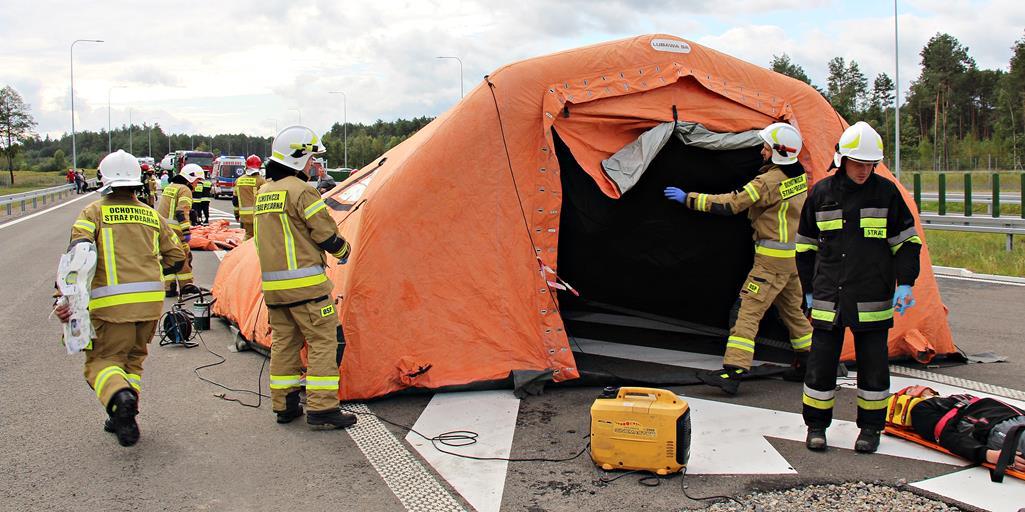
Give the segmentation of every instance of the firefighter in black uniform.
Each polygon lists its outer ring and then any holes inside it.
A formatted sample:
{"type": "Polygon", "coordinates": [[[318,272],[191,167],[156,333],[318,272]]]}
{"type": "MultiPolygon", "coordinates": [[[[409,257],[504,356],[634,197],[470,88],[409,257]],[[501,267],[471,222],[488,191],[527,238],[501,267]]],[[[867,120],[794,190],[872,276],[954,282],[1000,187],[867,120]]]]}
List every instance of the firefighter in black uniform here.
{"type": "Polygon", "coordinates": [[[855,451],[866,453],[876,452],[884,425],[889,392],[888,347],[887,339],[895,311],[901,314],[914,305],[911,288],[918,275],[921,244],[912,214],[894,183],[874,173],[875,166],[883,159],[882,138],[868,123],[858,122],[843,132],[833,161],[839,170],[815,185],[803,209],[796,239],[798,270],[809,306],[814,329],[803,394],[803,414],[808,430],[806,445],[810,450],[826,450],[825,432],[831,421],[835,395],[837,368],[843,344],[845,328],[850,328],[854,336],[857,365],[858,409],[857,424],[861,430],[855,445],[855,451]]]}

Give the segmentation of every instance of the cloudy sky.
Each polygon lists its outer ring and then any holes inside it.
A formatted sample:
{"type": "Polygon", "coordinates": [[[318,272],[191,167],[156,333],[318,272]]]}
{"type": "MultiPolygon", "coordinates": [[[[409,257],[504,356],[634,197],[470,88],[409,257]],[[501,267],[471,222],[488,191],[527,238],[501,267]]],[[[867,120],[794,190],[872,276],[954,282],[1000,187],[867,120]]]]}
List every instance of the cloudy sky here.
{"type": "MultiPolygon", "coordinates": [[[[878,72],[894,73],[892,0],[522,0],[499,2],[479,0],[363,1],[189,0],[137,2],[63,0],[6,0],[0,14],[0,83],[15,86],[31,105],[40,133],[58,135],[70,129],[69,46],[74,39],[104,39],[102,44],[79,43],[75,47],[75,101],[78,129],[106,129],[109,93],[114,126],[128,123],[129,109],[136,124],[158,122],[175,133],[245,133],[264,136],[299,119],[321,132],[344,117],[341,90],[346,93],[348,120],[355,122],[439,114],[459,99],[459,66],[455,60],[438,60],[435,56],[460,56],[466,91],[477,85],[483,75],[511,61],[607,40],[654,32],[677,35],[764,66],[774,54],[788,53],[819,85],[825,82],[826,62],[835,55],[857,60],[871,80],[878,72]]],[[[966,43],[980,67],[1006,69],[1012,43],[1023,36],[1025,9],[1020,0],[899,0],[901,89],[918,74],[919,50],[932,35],[943,30],[966,43]]]]}

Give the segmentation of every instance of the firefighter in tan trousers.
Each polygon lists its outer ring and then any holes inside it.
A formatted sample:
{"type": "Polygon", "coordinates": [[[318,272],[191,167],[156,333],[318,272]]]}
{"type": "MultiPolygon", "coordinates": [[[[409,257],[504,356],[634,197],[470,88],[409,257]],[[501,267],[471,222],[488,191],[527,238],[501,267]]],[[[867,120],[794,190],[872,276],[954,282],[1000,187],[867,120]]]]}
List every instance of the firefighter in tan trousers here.
{"type": "MultiPolygon", "coordinates": [[[[136,199],[135,193],[142,185],[139,164],[134,156],[120,150],[105,157],[99,165],[104,186],[100,190],[104,197],[86,207],[77,218],[72,228],[71,245],[86,242],[96,245],[97,263],[91,286],[89,309],[96,338],[86,351],[84,376],[109,415],[103,427],[106,431],[115,433],[121,446],[132,446],[138,441],[139,431],[135,418],[138,412],[138,398],[142,382],[143,362],[163,308],[164,292],[161,274],[174,273],[184,264],[185,258],[176,235],[156,212],[136,199]]],[[[57,308],[56,313],[66,323],[72,313],[66,305],[57,308]]]]}
{"type": "Polygon", "coordinates": [[[702,381],[733,395],[738,392],[740,381],[751,368],[759,324],[766,311],[774,304],[789,333],[792,348],[795,352],[795,363],[783,376],[788,380],[801,381],[811,344],[812,328],[802,309],[803,294],[795,263],[795,235],[807,193],[807,178],[797,158],[803,144],[799,132],[788,123],[773,123],[759,132],[763,144],[762,153],[765,163],[755,178],[737,191],[716,195],[684,192],[672,186],[665,190],[666,197],[695,210],[723,215],[734,215],[746,210],[754,231],[755,252],[753,266],[740,291],[740,310],[728,338],[722,369],[698,375],[702,381]]]}
{"type": "MultiPolygon", "coordinates": [[[[145,175],[144,185],[146,189],[147,205],[151,207],[155,207],[157,195],[158,182],[152,171],[150,169],[145,175]]],[[[144,171],[148,170],[148,165],[144,165],[144,171]]]]}
{"type": "Polygon", "coordinates": [[[272,144],[272,156],[266,167],[267,176],[271,181],[260,188],[255,205],[255,240],[262,273],[262,285],[272,336],[270,372],[271,396],[278,423],[287,423],[304,414],[299,402],[302,368],[300,354],[304,339],[308,347],[308,364],[305,382],[308,409],[307,424],[314,429],[344,428],[357,422],[355,416],[340,412],[338,394],[339,370],[336,358],[338,318],[332,293],[333,285],[325,273],[326,253],[345,263],[350,251],[349,244],[339,235],[336,224],[319,194],[306,182],[313,155],[324,152],[316,134],[306,126],[290,126],[278,133],[272,144]]]}
{"type": "Polygon", "coordinates": [[[180,240],[182,249],[186,256],[186,261],[184,266],[177,274],[165,276],[165,291],[167,297],[177,297],[179,289],[184,293],[186,286],[192,285],[193,281],[192,264],[192,255],[188,243],[191,238],[191,209],[193,200],[192,187],[203,177],[203,171],[201,167],[195,164],[186,164],[181,170],[179,174],[171,178],[170,182],[163,190],[156,211],[164,218],[180,240]]]}
{"type": "Polygon", "coordinates": [[[246,160],[246,168],[245,175],[238,178],[235,183],[233,198],[234,214],[235,218],[245,231],[245,239],[247,240],[253,237],[254,223],[254,211],[257,192],[267,181],[259,174],[262,163],[261,159],[255,155],[250,155],[246,160]]]}

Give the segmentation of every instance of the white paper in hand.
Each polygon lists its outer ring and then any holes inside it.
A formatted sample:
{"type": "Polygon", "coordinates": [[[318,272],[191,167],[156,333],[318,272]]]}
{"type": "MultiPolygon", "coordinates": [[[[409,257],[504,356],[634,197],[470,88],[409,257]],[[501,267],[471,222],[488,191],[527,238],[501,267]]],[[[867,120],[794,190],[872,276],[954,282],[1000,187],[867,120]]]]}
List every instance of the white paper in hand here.
{"type": "Polygon", "coordinates": [[[90,290],[96,267],[97,255],[95,245],[90,242],[81,242],[76,244],[65,254],[61,256],[58,269],[57,284],[62,296],[61,303],[66,303],[72,312],[68,322],[63,324],[64,331],[63,336],[65,346],[68,354],[78,353],[90,346],[94,335],[88,308],[90,297],[90,290]]]}

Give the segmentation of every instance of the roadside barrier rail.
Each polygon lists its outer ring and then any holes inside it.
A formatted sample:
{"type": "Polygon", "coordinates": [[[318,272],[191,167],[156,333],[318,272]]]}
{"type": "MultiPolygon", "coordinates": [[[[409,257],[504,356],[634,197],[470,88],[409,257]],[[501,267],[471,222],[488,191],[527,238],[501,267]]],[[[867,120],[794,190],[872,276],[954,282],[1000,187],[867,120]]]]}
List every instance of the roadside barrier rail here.
{"type": "MultiPolygon", "coordinates": [[[[54,204],[75,192],[75,184],[66,184],[53,187],[14,194],[0,196],[0,216],[8,216],[33,210],[43,205],[54,204]]],[[[91,189],[96,186],[96,179],[90,179],[86,181],[91,189]]]]}
{"type": "Polygon", "coordinates": [[[922,193],[922,173],[914,173],[913,178],[913,191],[915,203],[918,207],[923,225],[930,229],[988,233],[1001,233],[1006,235],[1006,251],[1013,251],[1013,235],[1025,235],[1025,173],[1019,173],[1020,189],[1015,193],[1001,193],[1001,173],[991,173],[991,193],[974,194],[973,189],[973,173],[955,173],[962,174],[963,190],[948,194],[947,185],[947,173],[937,173],[937,191],[922,193]],[[1018,205],[1020,218],[1003,216],[1000,204],[1018,205]],[[962,208],[960,214],[948,214],[948,199],[961,202],[962,208]],[[936,212],[922,212],[922,200],[936,201],[936,212]],[[975,203],[984,204],[987,208],[987,215],[977,215],[973,207],[975,203]]]}

